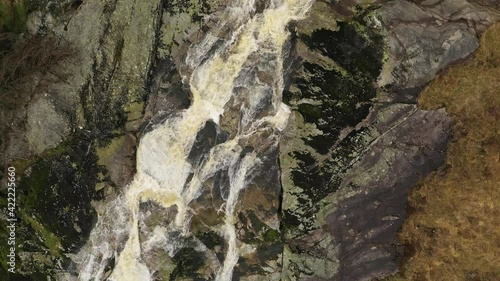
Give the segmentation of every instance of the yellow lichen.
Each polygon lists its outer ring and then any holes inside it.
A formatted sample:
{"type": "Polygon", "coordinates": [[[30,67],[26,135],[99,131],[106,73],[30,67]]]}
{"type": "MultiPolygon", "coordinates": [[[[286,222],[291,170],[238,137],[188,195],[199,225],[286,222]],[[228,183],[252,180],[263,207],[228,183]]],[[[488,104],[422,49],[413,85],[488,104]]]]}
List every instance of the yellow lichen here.
{"type": "Polygon", "coordinates": [[[113,139],[110,144],[104,147],[98,147],[96,151],[98,158],[97,164],[103,166],[104,166],[108,163],[107,162],[111,160],[114,155],[116,155],[119,150],[123,145],[125,141],[126,136],[121,136],[113,139]]]}

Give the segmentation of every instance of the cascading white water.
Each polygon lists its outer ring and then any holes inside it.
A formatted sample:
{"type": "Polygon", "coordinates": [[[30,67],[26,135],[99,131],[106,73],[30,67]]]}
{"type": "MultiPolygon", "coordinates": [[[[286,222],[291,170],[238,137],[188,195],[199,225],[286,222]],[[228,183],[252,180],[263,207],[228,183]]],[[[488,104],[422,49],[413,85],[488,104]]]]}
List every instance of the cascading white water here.
{"type": "MultiPolygon", "coordinates": [[[[108,280],[123,281],[151,280],[151,272],[141,258],[141,250],[152,243],[169,243],[167,235],[158,231],[146,241],[139,241],[139,206],[141,202],[152,201],[164,208],[176,205],[178,210],[175,221],[168,227],[179,230],[184,236],[189,234],[189,204],[200,195],[203,182],[222,169],[228,170],[230,185],[223,211],[225,216],[223,230],[227,245],[226,256],[216,275],[216,280],[231,280],[232,272],[239,258],[239,252],[235,228],[234,212],[239,193],[246,185],[251,177],[252,170],[258,168],[260,161],[255,151],[242,155],[243,148],[239,143],[266,127],[281,132],[286,125],[290,110],[281,102],[283,70],[282,49],[288,37],[286,26],[290,21],[302,18],[310,7],[312,0],[294,0],[272,1],[268,8],[260,14],[254,13],[255,0],[238,0],[235,4],[227,8],[225,16],[219,24],[219,29],[227,25],[232,27],[232,36],[213,55],[209,54],[217,39],[210,31],[199,44],[191,46],[185,64],[194,71],[188,81],[193,97],[191,106],[179,114],[167,120],[141,139],[137,154],[137,174],[121,195],[109,204],[93,230],[85,247],[75,256],[75,261],[81,264],[79,280],[100,280],[110,259],[116,257],[114,269],[108,280]],[[237,97],[245,102],[241,109],[242,114],[237,133],[235,137],[212,148],[203,162],[195,167],[187,159],[198,133],[209,119],[218,124],[226,104],[235,93],[235,87],[247,87],[247,95],[237,97]],[[267,62],[274,78],[272,84],[262,88],[255,79],[241,79],[244,66],[252,66],[252,60],[263,56],[276,58],[267,62]],[[265,106],[271,108],[265,116],[256,117],[270,90],[272,97],[265,106]]],[[[272,141],[277,144],[277,137],[272,141]]]]}

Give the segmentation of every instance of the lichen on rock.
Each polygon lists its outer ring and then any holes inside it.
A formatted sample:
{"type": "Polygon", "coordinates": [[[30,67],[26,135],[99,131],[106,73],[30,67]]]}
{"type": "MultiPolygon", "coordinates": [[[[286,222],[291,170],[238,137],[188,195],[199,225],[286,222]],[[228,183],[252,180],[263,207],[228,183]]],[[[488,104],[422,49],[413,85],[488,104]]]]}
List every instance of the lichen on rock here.
{"type": "MultiPolygon", "coordinates": [[[[297,25],[298,39],[293,53],[302,60],[298,71],[292,72],[292,81],[284,94],[284,99],[295,110],[289,129],[290,137],[282,142],[280,159],[284,192],[282,204],[283,216],[281,223],[286,236],[283,275],[292,280],[305,280],[309,278],[325,280],[370,280],[396,272],[402,248],[395,245],[396,234],[406,216],[406,200],[409,190],[421,177],[442,165],[451,121],[444,111],[423,111],[416,108],[415,99],[423,85],[433,78],[439,70],[469,55],[478,45],[476,31],[483,27],[457,22],[448,9],[458,11],[466,6],[470,8],[476,4],[463,3],[454,5],[449,1],[440,2],[435,6],[424,3],[420,5],[406,1],[391,1],[365,10],[335,7],[338,23],[330,30],[307,28],[307,21],[297,25]],[[314,272],[310,268],[320,256],[332,270],[328,273],[314,272]],[[316,252],[314,244],[325,239],[331,242],[321,248],[331,249],[325,252],[316,252]],[[301,29],[313,34],[300,35],[301,29]],[[325,253],[335,253],[331,258],[325,253]]],[[[497,17],[496,11],[476,7],[475,13],[488,25],[497,17]]]]}

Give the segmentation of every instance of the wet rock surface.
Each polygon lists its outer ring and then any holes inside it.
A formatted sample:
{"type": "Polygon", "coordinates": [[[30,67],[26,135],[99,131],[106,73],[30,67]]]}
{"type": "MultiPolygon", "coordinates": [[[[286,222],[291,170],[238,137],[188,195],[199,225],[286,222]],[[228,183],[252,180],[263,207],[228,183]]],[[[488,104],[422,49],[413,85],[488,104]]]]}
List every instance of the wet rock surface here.
{"type": "Polygon", "coordinates": [[[22,220],[21,227],[23,235],[18,250],[21,273],[27,276],[50,276],[68,266],[69,259],[67,255],[81,247],[96,219],[96,212],[91,205],[92,201],[101,200],[129,182],[134,172],[135,160],[135,134],[139,128],[126,123],[142,119],[142,110],[134,104],[141,104],[146,93],[145,86],[149,80],[149,71],[156,44],[157,25],[161,17],[159,10],[160,1],[67,1],[43,1],[29,6],[32,10],[27,22],[27,31],[40,36],[52,36],[75,51],[74,57],[61,65],[61,79],[52,79],[51,73],[42,73],[35,78],[34,85],[41,81],[56,81],[34,92],[24,105],[12,110],[2,110],[2,118],[1,167],[16,166],[19,183],[18,215],[22,220]]]}

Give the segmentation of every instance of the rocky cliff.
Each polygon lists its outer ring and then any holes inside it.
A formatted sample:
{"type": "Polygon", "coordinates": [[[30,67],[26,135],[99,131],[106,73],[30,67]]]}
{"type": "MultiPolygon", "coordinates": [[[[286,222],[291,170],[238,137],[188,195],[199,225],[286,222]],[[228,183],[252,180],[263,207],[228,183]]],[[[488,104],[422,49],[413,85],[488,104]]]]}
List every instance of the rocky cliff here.
{"type": "MultiPolygon", "coordinates": [[[[241,194],[235,207],[235,224],[240,254],[232,280],[375,280],[396,272],[403,252],[396,235],[405,219],[408,193],[417,181],[442,165],[449,137],[451,120],[444,110],[422,110],[415,105],[419,93],[441,70],[468,57],[479,45],[478,36],[500,16],[496,1],[315,1],[305,18],[286,25],[290,35],[283,49],[283,77],[275,77],[268,64],[278,59],[271,56],[254,59],[256,65],[245,65],[238,94],[252,93],[255,89],[245,87],[246,79],[261,81],[260,88],[284,81],[282,100],[292,111],[279,145],[272,145],[280,133],[264,129],[239,143],[246,148],[240,154],[256,153],[262,162],[241,194]]],[[[76,255],[85,244],[98,218],[107,213],[106,204],[116,198],[131,181],[136,171],[136,150],[141,138],[164,122],[192,105],[193,94],[186,82],[193,70],[186,61],[191,45],[202,44],[206,33],[217,31],[211,40],[213,51],[230,41],[232,30],[218,29],[216,23],[225,17],[227,2],[217,0],[162,1],[107,0],[53,0],[30,3],[25,32],[21,37],[50,38],[71,49],[71,57],[58,64],[57,71],[37,71],[28,75],[31,87],[16,106],[0,107],[0,168],[14,166],[18,172],[18,273],[10,278],[74,280],[81,269],[76,255]]],[[[225,216],[220,212],[227,197],[230,169],[221,170],[204,182],[201,194],[190,206],[192,214],[188,237],[171,231],[181,242],[168,252],[153,249],[143,258],[157,280],[212,280],[228,249],[220,230],[225,216]]],[[[235,136],[244,120],[240,110],[248,105],[236,96],[227,103],[219,124],[208,121],[198,133],[189,157],[189,163],[200,163],[211,148],[235,136]]],[[[179,211],[174,207],[166,209],[151,201],[140,204],[142,239],[173,220],[179,211]]],[[[264,13],[274,2],[255,1],[252,16],[264,13]]],[[[115,260],[113,256],[103,276],[111,274],[115,260]]],[[[263,116],[273,109],[264,107],[259,114],[263,116]]],[[[115,249],[124,250],[118,237],[115,249]]],[[[2,209],[6,205],[2,188],[2,209]]]]}

